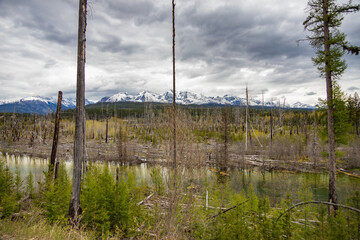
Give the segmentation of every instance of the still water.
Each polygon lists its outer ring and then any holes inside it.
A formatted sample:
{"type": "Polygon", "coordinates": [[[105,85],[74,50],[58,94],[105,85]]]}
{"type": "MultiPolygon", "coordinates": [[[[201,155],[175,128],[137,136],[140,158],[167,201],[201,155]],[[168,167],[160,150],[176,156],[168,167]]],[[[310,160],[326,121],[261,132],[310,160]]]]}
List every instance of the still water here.
{"type": "MultiPolygon", "coordinates": [[[[278,202],[290,192],[294,200],[297,200],[298,193],[305,189],[312,193],[312,199],[315,200],[327,201],[328,195],[328,173],[298,173],[283,171],[260,172],[258,168],[252,169],[233,169],[228,171],[229,176],[227,182],[230,189],[235,192],[248,191],[251,186],[259,196],[268,196],[273,203],[278,202]]],[[[21,177],[26,178],[30,172],[33,174],[35,187],[37,187],[37,183],[43,179],[44,173],[48,167],[48,159],[43,159],[24,156],[4,155],[0,154],[0,161],[5,161],[12,172],[20,171],[21,177]]],[[[199,186],[202,190],[211,188],[218,180],[218,175],[209,168],[203,168],[201,169],[184,169],[181,174],[184,188],[192,185],[199,186]]],[[[337,174],[337,188],[339,201],[343,201],[358,191],[360,192],[360,179],[342,174],[337,174]]],[[[154,166],[149,166],[144,164],[129,166],[121,166],[120,169],[121,174],[125,175],[130,171],[134,174],[137,181],[139,182],[143,181],[151,183],[151,173],[154,166]]],[[[72,162],[61,162],[65,165],[69,175],[72,176],[72,162]]],[[[169,173],[169,169],[161,166],[160,171],[166,180],[169,173]]],[[[110,170],[115,177],[116,163],[108,163],[110,166],[110,170]]],[[[97,165],[103,165],[106,163],[94,163],[97,165]]]]}

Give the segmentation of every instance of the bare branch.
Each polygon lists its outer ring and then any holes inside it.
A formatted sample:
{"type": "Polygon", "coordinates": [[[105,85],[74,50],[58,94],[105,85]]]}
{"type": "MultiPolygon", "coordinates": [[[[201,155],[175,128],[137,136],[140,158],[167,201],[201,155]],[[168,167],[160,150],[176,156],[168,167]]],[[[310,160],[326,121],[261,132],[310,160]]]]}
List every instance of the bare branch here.
{"type": "Polygon", "coordinates": [[[277,222],[282,216],[290,211],[295,208],[302,205],[315,204],[319,204],[333,206],[341,207],[346,209],[351,210],[360,214],[360,210],[355,208],[340,204],[333,203],[329,202],[319,201],[308,201],[306,202],[301,202],[294,205],[282,213],[280,215],[276,220],[275,222],[277,222]]]}

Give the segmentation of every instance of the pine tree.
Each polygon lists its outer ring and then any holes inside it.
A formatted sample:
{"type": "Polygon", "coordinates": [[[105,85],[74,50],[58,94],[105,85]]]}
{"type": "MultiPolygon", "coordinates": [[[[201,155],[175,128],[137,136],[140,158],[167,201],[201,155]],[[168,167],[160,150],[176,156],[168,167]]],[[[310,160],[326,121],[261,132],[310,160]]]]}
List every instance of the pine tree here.
{"type": "Polygon", "coordinates": [[[328,122],[329,159],[329,202],[337,203],[336,182],[336,170],[335,147],[334,113],[333,90],[333,81],[342,75],[346,68],[346,64],[342,57],[345,51],[358,55],[360,47],[351,46],[346,40],[345,34],[340,32],[339,28],[342,22],[344,13],[356,12],[360,10],[360,5],[352,5],[351,1],[347,4],[341,6],[337,5],[335,0],[309,0],[308,4],[309,10],[309,15],[303,23],[305,29],[312,33],[306,37],[310,42],[311,45],[316,51],[317,56],[311,59],[317,67],[322,77],[326,78],[327,100],[328,122]]]}
{"type": "MultiPolygon", "coordinates": [[[[335,80],[333,83],[333,92],[334,124],[335,140],[335,144],[347,144],[349,140],[349,133],[351,129],[350,117],[349,113],[349,109],[347,105],[347,98],[345,94],[341,89],[338,83],[335,80]]],[[[325,128],[320,131],[320,135],[324,138],[328,138],[328,127],[326,124],[325,128]]],[[[320,104],[319,104],[321,108],[326,109],[327,105],[327,101],[320,99],[320,104]]],[[[326,111],[325,114],[326,116],[326,111]]]]}

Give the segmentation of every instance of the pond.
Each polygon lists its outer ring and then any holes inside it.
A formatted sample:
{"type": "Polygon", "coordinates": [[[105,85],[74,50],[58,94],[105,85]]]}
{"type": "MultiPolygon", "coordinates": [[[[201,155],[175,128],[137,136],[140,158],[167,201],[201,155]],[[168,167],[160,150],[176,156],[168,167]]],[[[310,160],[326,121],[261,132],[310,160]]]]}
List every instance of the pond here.
{"type": "MultiPolygon", "coordinates": [[[[227,171],[227,186],[234,192],[248,191],[252,187],[259,196],[268,196],[271,203],[277,203],[289,193],[290,193],[296,202],[298,192],[306,189],[313,194],[313,200],[327,201],[328,195],[328,173],[299,173],[284,171],[261,171],[256,167],[251,169],[232,169],[227,171]]],[[[48,167],[48,159],[43,159],[24,156],[4,155],[0,154],[0,160],[5,162],[12,172],[19,170],[22,178],[26,178],[30,172],[33,174],[35,187],[37,187],[37,183],[43,179],[44,173],[48,167]]],[[[211,189],[211,187],[219,181],[219,175],[214,172],[214,169],[204,168],[200,169],[183,169],[182,176],[183,188],[193,185],[197,186],[203,190],[211,189]]],[[[360,179],[342,174],[337,174],[337,183],[338,199],[342,201],[351,196],[357,191],[360,191],[360,179]]],[[[151,172],[155,166],[143,164],[128,166],[123,164],[120,168],[121,175],[125,175],[131,171],[138,182],[144,181],[151,184],[151,172]]],[[[165,167],[160,167],[160,171],[165,179],[169,176],[169,169],[165,167]]],[[[63,162],[70,176],[72,175],[72,162],[63,162]]],[[[110,166],[110,170],[115,177],[117,163],[108,163],[110,166]]],[[[96,162],[96,165],[104,165],[105,163],[96,162]]]]}

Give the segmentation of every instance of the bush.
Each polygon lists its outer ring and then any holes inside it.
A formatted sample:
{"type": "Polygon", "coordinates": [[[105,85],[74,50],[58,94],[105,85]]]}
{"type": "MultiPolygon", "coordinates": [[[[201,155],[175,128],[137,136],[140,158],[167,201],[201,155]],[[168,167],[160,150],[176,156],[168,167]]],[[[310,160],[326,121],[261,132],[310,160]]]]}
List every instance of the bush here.
{"type": "Polygon", "coordinates": [[[117,184],[114,180],[114,178],[111,174],[107,165],[102,169],[95,166],[91,166],[88,171],[83,183],[83,187],[81,195],[81,202],[83,210],[82,223],[88,228],[93,229],[101,236],[107,236],[111,233],[116,232],[118,237],[125,237],[132,234],[138,217],[138,207],[132,193],[135,188],[134,180],[130,175],[127,182],[123,176],[117,184]]]}
{"type": "Polygon", "coordinates": [[[10,216],[13,212],[19,209],[19,205],[16,200],[16,191],[13,176],[9,169],[2,160],[1,162],[0,160],[0,216],[1,218],[10,216]]]}
{"type": "Polygon", "coordinates": [[[41,203],[42,207],[45,211],[45,215],[51,224],[57,222],[64,224],[68,223],[68,216],[69,204],[71,196],[71,182],[68,175],[64,164],[60,164],[59,168],[58,177],[56,180],[53,179],[52,174],[45,173],[45,183],[43,183],[42,190],[39,201],[43,201],[41,203]]]}

